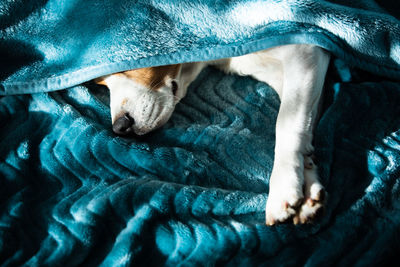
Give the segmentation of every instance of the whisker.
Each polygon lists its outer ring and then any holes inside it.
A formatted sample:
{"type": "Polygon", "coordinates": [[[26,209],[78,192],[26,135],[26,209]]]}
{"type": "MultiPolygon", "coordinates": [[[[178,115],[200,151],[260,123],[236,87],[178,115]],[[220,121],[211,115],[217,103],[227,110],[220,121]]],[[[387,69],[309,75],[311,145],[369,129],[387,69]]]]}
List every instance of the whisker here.
{"type": "Polygon", "coordinates": [[[151,86],[151,87],[148,88],[148,90],[152,91],[156,89],[154,88],[156,88],[165,81],[161,81],[157,83],[156,84],[151,86]]]}
{"type": "MultiPolygon", "coordinates": [[[[171,97],[170,96],[164,95],[159,95],[161,96],[157,96],[156,101],[160,103],[160,105],[164,106],[165,107],[172,107],[175,105],[167,103],[169,102],[169,101],[166,103],[162,100],[166,98],[167,98],[171,97]]],[[[170,99],[166,99],[168,100],[170,99]]]]}
{"type": "MultiPolygon", "coordinates": [[[[179,101],[179,98],[177,96],[173,95],[172,94],[173,100],[175,100],[179,101]]],[[[168,95],[161,95],[156,97],[159,97],[156,99],[158,100],[158,98],[164,97],[171,97],[168,95]]]]}

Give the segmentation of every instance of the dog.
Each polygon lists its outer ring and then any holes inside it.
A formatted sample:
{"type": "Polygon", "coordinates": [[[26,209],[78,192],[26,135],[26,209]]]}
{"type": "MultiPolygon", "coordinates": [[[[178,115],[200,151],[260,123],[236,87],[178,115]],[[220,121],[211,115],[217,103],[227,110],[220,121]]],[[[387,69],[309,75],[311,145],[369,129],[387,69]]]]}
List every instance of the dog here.
{"type": "Polygon", "coordinates": [[[209,65],[213,65],[227,73],[250,76],[271,86],[279,95],[281,102],[276,124],[275,156],[270,181],[269,194],[266,205],[266,225],[292,222],[296,224],[312,223],[323,212],[326,201],[326,191],[319,181],[317,169],[312,157],[314,149],[312,144],[313,130],[319,115],[321,97],[326,73],[331,55],[323,48],[309,44],[292,44],[275,47],[265,50],[241,56],[205,62],[197,62],[137,69],[113,74],[96,79],[95,82],[108,86],[110,93],[110,105],[113,131],[119,135],[143,135],[160,127],[167,122],[173,112],[176,105],[185,95],[188,87],[196,78],[203,68],[209,65]]]}

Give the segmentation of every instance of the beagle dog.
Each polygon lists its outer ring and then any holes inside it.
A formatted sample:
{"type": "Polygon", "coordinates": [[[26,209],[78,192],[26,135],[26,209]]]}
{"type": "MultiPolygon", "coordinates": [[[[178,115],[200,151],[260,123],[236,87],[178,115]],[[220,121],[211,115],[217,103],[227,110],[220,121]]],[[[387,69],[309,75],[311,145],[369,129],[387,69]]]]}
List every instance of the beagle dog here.
{"type": "Polygon", "coordinates": [[[317,168],[312,159],[313,149],[312,141],[314,127],[318,117],[320,100],[326,73],[330,58],[329,53],[318,46],[306,44],[293,44],[276,47],[242,56],[206,62],[199,62],[137,69],[114,74],[98,78],[95,82],[105,85],[110,89],[110,105],[113,131],[119,135],[127,135],[131,134],[142,135],[160,127],[167,122],[174,110],[175,106],[185,95],[189,85],[206,65],[213,65],[228,73],[251,76],[258,80],[269,84],[279,95],[281,102],[276,124],[276,138],[274,163],[270,179],[269,195],[266,205],[266,225],[272,225],[285,222],[302,223],[313,222],[318,215],[323,211],[327,194],[319,181],[317,168]]]}

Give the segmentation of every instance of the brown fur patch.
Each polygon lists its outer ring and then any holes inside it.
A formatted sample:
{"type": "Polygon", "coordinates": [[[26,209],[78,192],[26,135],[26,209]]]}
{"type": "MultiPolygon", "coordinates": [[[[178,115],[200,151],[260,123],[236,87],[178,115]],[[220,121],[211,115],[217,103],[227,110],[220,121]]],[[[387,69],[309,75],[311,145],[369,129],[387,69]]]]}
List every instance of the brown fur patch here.
{"type": "MultiPolygon", "coordinates": [[[[101,76],[103,77],[99,77],[95,79],[94,80],[95,83],[98,84],[107,86],[106,78],[109,76],[107,76],[101,76]]],[[[124,75],[121,73],[116,73],[109,75],[110,76],[120,75],[124,75]]]]}
{"type": "Polygon", "coordinates": [[[94,79],[94,82],[98,84],[107,86],[107,85],[103,77],[99,77],[99,78],[94,79]]]}
{"type": "Polygon", "coordinates": [[[130,79],[134,80],[139,83],[153,90],[156,90],[165,85],[166,78],[170,78],[175,79],[179,72],[181,65],[178,64],[174,65],[170,65],[153,67],[137,69],[123,72],[119,73],[124,75],[130,79]]]}

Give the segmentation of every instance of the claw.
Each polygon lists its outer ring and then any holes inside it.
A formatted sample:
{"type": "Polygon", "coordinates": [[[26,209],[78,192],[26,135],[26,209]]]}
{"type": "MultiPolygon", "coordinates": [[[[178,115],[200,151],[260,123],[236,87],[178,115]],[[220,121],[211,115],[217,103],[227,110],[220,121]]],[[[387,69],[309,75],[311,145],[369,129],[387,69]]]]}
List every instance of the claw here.
{"type": "Polygon", "coordinates": [[[300,223],[300,219],[298,215],[297,215],[293,217],[293,224],[298,225],[300,223]]]}
{"type": "Polygon", "coordinates": [[[276,220],[272,219],[267,220],[269,219],[266,220],[266,224],[267,226],[271,226],[275,225],[275,221],[276,220]]]}

